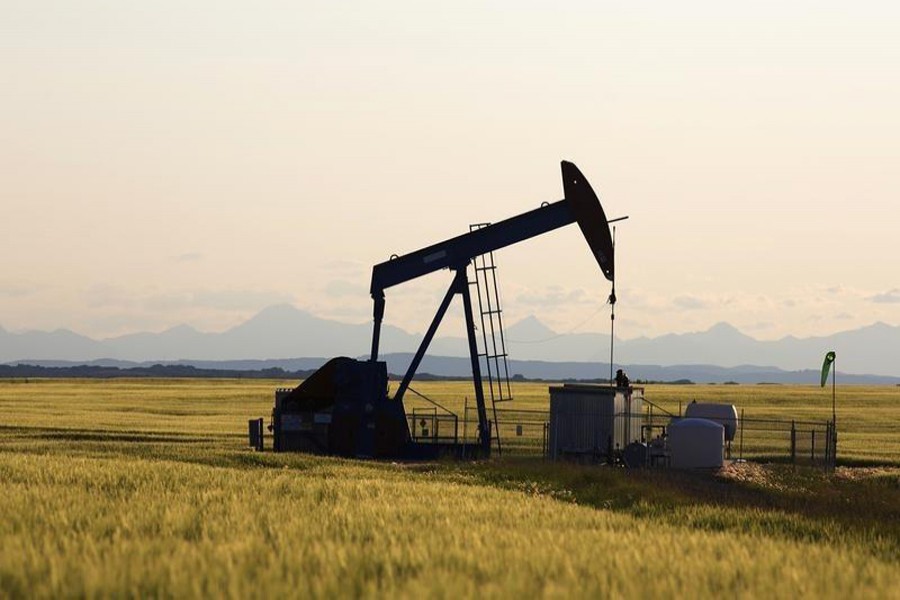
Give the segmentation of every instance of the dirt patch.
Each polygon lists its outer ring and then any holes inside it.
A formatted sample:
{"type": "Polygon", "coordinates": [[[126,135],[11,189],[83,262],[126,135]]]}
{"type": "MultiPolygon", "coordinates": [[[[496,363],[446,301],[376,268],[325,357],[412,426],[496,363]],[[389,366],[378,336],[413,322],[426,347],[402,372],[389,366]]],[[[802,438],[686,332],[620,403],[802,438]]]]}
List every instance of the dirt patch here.
{"type": "Polygon", "coordinates": [[[763,464],[748,462],[734,462],[724,466],[720,470],[716,472],[716,477],[739,482],[752,484],[768,488],[776,488],[780,487],[772,476],[771,472],[763,464]]]}
{"type": "Polygon", "coordinates": [[[900,468],[894,467],[837,467],[834,474],[835,478],[854,481],[875,477],[890,476],[900,476],[900,468]]]}

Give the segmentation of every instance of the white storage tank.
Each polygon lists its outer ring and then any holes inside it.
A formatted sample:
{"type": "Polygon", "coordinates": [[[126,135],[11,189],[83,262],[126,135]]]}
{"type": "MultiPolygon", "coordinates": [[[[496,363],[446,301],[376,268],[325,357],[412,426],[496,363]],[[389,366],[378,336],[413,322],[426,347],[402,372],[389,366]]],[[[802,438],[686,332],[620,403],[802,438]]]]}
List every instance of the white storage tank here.
{"type": "Polygon", "coordinates": [[[668,442],[673,467],[689,469],[694,468],[715,468],[723,466],[725,442],[725,427],[721,424],[707,419],[693,418],[682,418],[672,422],[668,428],[668,442]]]}
{"type": "Polygon", "coordinates": [[[707,403],[699,403],[695,401],[687,405],[685,412],[685,417],[707,419],[718,423],[724,426],[725,430],[725,437],[726,441],[733,441],[736,433],[738,421],[738,413],[736,407],[731,404],[707,403]]]}

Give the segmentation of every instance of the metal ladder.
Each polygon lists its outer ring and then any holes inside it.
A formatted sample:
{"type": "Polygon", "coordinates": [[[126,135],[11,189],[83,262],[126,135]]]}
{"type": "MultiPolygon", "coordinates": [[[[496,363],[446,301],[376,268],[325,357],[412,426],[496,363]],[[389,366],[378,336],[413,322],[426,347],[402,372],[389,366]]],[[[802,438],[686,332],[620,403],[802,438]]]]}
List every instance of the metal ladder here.
{"type": "MultiPolygon", "coordinates": [[[[493,411],[493,424],[498,453],[502,453],[496,404],[513,400],[511,390],[508,363],[508,355],[505,344],[499,293],[493,252],[474,257],[472,261],[475,275],[475,280],[468,283],[475,286],[481,322],[481,345],[478,356],[484,368],[493,411]]],[[[487,227],[491,223],[479,223],[470,225],[470,232],[487,227]]]]}

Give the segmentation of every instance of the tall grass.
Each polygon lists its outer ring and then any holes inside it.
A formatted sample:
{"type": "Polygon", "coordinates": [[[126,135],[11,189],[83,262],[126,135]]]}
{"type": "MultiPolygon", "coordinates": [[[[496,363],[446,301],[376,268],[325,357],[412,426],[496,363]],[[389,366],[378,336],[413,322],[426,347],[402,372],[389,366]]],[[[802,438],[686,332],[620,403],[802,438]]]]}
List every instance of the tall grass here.
{"type": "Polygon", "coordinates": [[[0,596],[13,598],[90,596],[267,597],[483,596],[630,597],[649,595],[768,597],[824,596],[892,597],[900,580],[900,481],[896,469],[833,475],[781,467],[752,472],[749,480],[672,472],[627,472],[614,469],[505,459],[476,463],[395,464],[252,452],[245,448],[246,419],[269,411],[272,382],[117,381],[97,382],[0,383],[0,596]]]}

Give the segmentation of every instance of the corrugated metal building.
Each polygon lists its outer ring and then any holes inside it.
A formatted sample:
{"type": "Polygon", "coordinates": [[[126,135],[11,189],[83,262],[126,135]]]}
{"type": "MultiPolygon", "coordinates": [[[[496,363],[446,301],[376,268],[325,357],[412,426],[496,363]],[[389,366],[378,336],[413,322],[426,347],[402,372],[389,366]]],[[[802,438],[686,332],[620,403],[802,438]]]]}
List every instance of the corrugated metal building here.
{"type": "Polygon", "coordinates": [[[550,386],[549,455],[551,459],[587,456],[608,457],[611,451],[621,450],[631,441],[640,441],[643,415],[643,388],[618,388],[600,385],[578,384],[566,384],[562,386],[550,386]]]}

